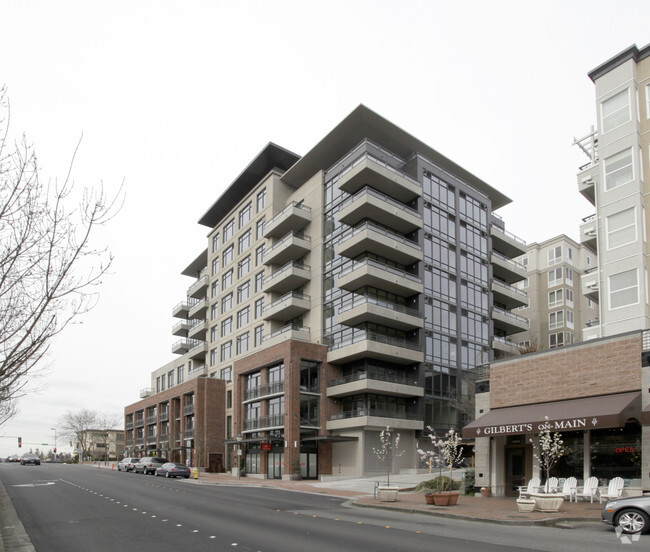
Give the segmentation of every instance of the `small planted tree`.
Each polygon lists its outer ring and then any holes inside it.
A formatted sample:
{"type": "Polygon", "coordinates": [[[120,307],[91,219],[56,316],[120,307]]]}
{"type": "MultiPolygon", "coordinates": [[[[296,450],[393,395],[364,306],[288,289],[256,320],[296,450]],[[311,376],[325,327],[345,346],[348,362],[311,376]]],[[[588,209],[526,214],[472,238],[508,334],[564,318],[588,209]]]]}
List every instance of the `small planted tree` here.
{"type": "Polygon", "coordinates": [[[545,422],[540,427],[539,442],[536,444],[532,438],[530,440],[534,447],[533,457],[538,461],[540,467],[544,473],[547,482],[552,469],[561,457],[568,453],[559,432],[551,433],[551,425],[546,415],[545,422]]]}
{"type": "Polygon", "coordinates": [[[393,461],[393,459],[402,455],[404,451],[399,450],[400,433],[393,433],[390,427],[387,427],[381,431],[379,436],[380,440],[380,446],[377,448],[372,448],[374,453],[380,462],[384,463],[386,469],[387,481],[387,486],[390,486],[390,473],[393,461]]]}
{"type": "Polygon", "coordinates": [[[463,448],[460,444],[462,440],[460,436],[454,429],[450,429],[443,437],[439,437],[432,427],[428,427],[432,448],[428,450],[418,449],[418,453],[422,459],[430,466],[438,469],[439,473],[437,480],[437,484],[434,490],[438,492],[451,491],[453,487],[453,468],[459,464],[462,459],[463,448]],[[443,477],[442,473],[447,467],[449,471],[449,477],[443,477]]]}

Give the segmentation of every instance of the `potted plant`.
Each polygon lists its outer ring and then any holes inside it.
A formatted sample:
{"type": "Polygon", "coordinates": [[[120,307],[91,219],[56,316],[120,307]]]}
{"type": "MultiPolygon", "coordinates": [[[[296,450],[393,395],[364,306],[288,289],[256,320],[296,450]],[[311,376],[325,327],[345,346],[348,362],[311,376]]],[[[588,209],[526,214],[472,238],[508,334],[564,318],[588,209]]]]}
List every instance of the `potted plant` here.
{"type": "MultiPolygon", "coordinates": [[[[560,434],[557,432],[551,433],[551,425],[546,415],[545,422],[539,426],[540,432],[537,444],[532,438],[530,440],[534,448],[533,456],[538,461],[547,481],[548,481],[552,469],[560,458],[567,452],[560,434]]],[[[560,493],[547,493],[543,492],[531,494],[531,498],[535,501],[534,509],[545,512],[551,512],[558,511],[564,500],[564,495],[560,493]]]]}
{"type": "Polygon", "coordinates": [[[433,428],[429,427],[430,432],[429,437],[431,441],[432,449],[426,451],[419,448],[418,453],[423,460],[428,463],[430,467],[436,466],[439,471],[439,475],[436,479],[438,483],[433,496],[435,505],[456,505],[460,492],[453,492],[453,468],[462,460],[462,454],[461,437],[454,429],[450,429],[442,438],[438,436],[433,428]],[[449,476],[443,479],[442,472],[444,467],[449,469],[449,476]]]}
{"type": "Polygon", "coordinates": [[[491,493],[491,488],[489,487],[482,487],[481,486],[480,491],[482,497],[490,497],[491,493]]]}
{"type": "Polygon", "coordinates": [[[394,435],[390,427],[387,427],[381,431],[379,437],[381,446],[372,449],[378,459],[385,464],[387,479],[387,484],[378,487],[378,492],[380,501],[396,501],[398,496],[399,488],[390,485],[390,472],[394,458],[402,455],[403,451],[399,450],[400,433],[394,435]]]}
{"type": "Polygon", "coordinates": [[[516,501],[519,513],[527,513],[532,512],[535,508],[536,500],[533,498],[518,498],[516,501]]]}
{"type": "Polygon", "coordinates": [[[300,480],[302,479],[300,462],[297,458],[294,463],[294,467],[293,474],[291,478],[293,480],[300,480]]]}

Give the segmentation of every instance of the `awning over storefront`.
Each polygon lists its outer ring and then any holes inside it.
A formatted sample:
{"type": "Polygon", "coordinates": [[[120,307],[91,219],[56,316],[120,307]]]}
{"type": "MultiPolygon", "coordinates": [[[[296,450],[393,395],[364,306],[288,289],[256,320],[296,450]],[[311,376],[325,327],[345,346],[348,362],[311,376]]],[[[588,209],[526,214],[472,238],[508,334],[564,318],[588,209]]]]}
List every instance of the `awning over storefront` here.
{"type": "Polygon", "coordinates": [[[603,428],[622,427],[629,418],[641,419],[641,395],[639,391],[617,394],[502,408],[492,410],[463,428],[463,438],[467,438],[534,433],[539,432],[539,426],[548,419],[553,431],[570,431],[603,428]]]}
{"type": "Polygon", "coordinates": [[[643,410],[641,414],[641,421],[642,425],[650,425],[650,404],[643,409],[643,410]]]}

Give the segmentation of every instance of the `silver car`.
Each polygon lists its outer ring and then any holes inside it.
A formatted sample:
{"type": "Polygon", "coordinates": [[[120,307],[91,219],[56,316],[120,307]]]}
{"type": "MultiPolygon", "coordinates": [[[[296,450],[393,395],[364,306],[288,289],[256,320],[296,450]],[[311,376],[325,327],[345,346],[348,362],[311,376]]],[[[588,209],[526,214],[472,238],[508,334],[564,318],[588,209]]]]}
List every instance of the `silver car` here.
{"type": "Polygon", "coordinates": [[[601,517],[603,522],[614,526],[618,526],[624,533],[645,533],[650,531],[650,496],[639,496],[637,497],[629,497],[612,500],[606,503],[602,512],[601,517]]]}
{"type": "Polygon", "coordinates": [[[134,470],[135,463],[139,461],[139,458],[126,457],[118,463],[118,471],[124,471],[128,472],[134,470]]]}

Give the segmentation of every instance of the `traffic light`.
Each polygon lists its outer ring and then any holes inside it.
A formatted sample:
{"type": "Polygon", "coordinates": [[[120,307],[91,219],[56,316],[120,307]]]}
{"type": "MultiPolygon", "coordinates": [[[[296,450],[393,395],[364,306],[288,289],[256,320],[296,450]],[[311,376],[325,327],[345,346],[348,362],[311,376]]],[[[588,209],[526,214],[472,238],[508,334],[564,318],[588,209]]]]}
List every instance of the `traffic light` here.
{"type": "Polygon", "coordinates": [[[57,452],[56,446],[53,450],[54,454],[58,453],[57,452]]]}
{"type": "Polygon", "coordinates": [[[22,446],[22,438],[20,437],[18,437],[18,447],[21,448],[22,446]]]}

